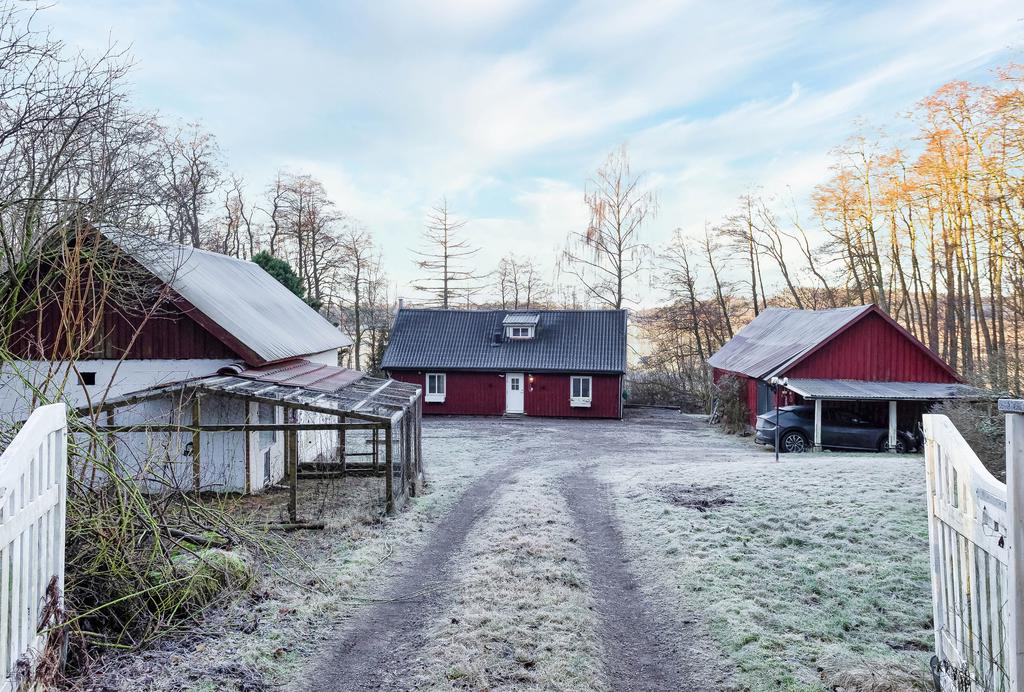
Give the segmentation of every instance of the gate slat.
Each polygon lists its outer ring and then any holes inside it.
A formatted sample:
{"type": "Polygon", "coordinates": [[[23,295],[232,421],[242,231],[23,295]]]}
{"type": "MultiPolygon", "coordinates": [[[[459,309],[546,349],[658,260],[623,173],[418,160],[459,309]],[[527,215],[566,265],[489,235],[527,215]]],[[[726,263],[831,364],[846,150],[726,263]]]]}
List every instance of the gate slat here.
{"type": "Polygon", "coordinates": [[[39,620],[50,579],[55,575],[63,586],[63,556],[65,529],[67,429],[65,409],[63,403],[37,408],[0,457],[0,692],[9,692],[16,689],[15,673],[20,659],[34,667],[34,657],[45,641],[39,634],[39,620]]]}
{"type": "Polygon", "coordinates": [[[929,499],[929,527],[936,637],[936,655],[947,664],[941,671],[943,689],[962,689],[965,681],[954,679],[965,674],[970,677],[969,688],[981,692],[1024,692],[1014,687],[1007,673],[1007,663],[1012,655],[1009,651],[1007,600],[1012,591],[1008,585],[1010,557],[1007,544],[1009,520],[1007,488],[988,472],[946,416],[926,415],[924,419],[929,499]]]}

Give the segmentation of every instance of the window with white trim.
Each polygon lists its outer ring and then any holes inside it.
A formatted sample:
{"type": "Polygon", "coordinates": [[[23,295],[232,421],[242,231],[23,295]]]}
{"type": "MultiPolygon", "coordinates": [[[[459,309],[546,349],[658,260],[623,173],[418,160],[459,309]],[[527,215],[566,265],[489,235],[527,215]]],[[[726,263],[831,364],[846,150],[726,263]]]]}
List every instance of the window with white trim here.
{"type": "Polygon", "coordinates": [[[570,381],[570,405],[574,407],[590,407],[592,399],[592,378],[589,376],[571,376],[570,381]]]}
{"type": "Polygon", "coordinates": [[[444,402],[446,394],[446,373],[428,373],[426,376],[426,388],[425,401],[430,402],[444,402]]]}
{"type": "Polygon", "coordinates": [[[512,339],[531,339],[534,335],[534,328],[529,326],[514,326],[507,328],[507,336],[512,339]]]}

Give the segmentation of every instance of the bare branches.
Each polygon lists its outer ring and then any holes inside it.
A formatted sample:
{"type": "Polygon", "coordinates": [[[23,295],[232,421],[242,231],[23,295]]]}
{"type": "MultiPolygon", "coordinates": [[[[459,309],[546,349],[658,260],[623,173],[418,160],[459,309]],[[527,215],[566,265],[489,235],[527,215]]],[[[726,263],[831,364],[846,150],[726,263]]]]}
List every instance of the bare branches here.
{"type": "Polygon", "coordinates": [[[551,288],[543,278],[539,265],[531,257],[521,257],[512,252],[500,260],[495,276],[495,286],[502,309],[527,309],[549,303],[551,299],[551,288]]]}
{"type": "Polygon", "coordinates": [[[417,258],[414,262],[424,275],[412,286],[417,290],[426,293],[435,304],[446,309],[454,306],[461,300],[469,304],[474,296],[484,288],[483,280],[485,276],[478,273],[469,267],[468,260],[480,252],[461,236],[461,231],[466,225],[465,221],[455,219],[448,207],[447,200],[443,199],[441,203],[429,212],[423,235],[424,248],[412,251],[417,258]]]}
{"type": "Polygon", "coordinates": [[[644,270],[651,254],[650,247],[641,241],[641,228],[657,210],[655,194],[642,188],[642,176],[632,176],[627,150],[623,147],[611,153],[588,186],[584,199],[590,211],[590,222],[586,230],[569,232],[560,262],[560,269],[576,279],[588,295],[601,304],[618,310],[631,299],[625,294],[629,286],[644,270]]]}

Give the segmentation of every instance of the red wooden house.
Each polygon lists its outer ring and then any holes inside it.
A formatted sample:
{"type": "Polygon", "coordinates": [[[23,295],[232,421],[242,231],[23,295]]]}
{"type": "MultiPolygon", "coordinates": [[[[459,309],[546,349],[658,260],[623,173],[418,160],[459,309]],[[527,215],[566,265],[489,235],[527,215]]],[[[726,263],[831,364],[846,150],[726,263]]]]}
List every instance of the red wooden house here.
{"type": "Polygon", "coordinates": [[[480,310],[399,309],[382,365],[391,378],[423,386],[424,414],[499,415],[606,418],[622,418],[623,379],[626,369],[626,337],[627,317],[626,310],[480,310]]]}
{"type": "Polygon", "coordinates": [[[780,404],[813,402],[819,429],[823,407],[840,402],[844,408],[854,408],[870,418],[887,419],[893,437],[897,425],[913,424],[923,410],[936,401],[957,398],[984,398],[985,392],[963,384],[957,372],[875,304],[826,310],[766,309],[709,359],[715,383],[728,374],[744,380],[751,425],[757,416],[775,406],[772,381],[779,382],[780,404]]]}

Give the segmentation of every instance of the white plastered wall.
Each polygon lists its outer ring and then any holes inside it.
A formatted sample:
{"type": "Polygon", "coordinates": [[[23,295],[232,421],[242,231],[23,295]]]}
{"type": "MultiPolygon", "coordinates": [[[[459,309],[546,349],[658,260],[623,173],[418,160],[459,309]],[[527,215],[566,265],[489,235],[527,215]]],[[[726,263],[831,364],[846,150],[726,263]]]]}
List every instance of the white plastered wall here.
{"type": "Polygon", "coordinates": [[[6,419],[17,420],[26,418],[33,404],[33,387],[44,388],[48,396],[54,396],[63,382],[66,401],[76,407],[159,385],[190,378],[214,374],[221,368],[236,361],[223,359],[192,359],[168,360],[87,360],[78,362],[78,370],[83,373],[94,373],[96,385],[82,386],[74,372],[69,372],[70,362],[21,361],[16,364],[6,363],[0,368],[0,416],[6,419]]]}
{"type": "MultiPolygon", "coordinates": [[[[300,431],[298,435],[299,463],[310,463],[320,461],[332,461],[337,459],[338,437],[337,431],[300,431]]],[[[314,363],[338,367],[339,349],[334,349],[303,358],[314,363]]],[[[306,423],[338,423],[338,417],[326,414],[321,414],[310,412],[299,412],[299,421],[306,423]]]]}

